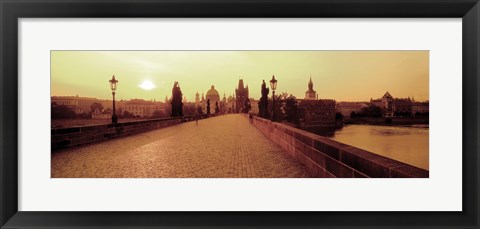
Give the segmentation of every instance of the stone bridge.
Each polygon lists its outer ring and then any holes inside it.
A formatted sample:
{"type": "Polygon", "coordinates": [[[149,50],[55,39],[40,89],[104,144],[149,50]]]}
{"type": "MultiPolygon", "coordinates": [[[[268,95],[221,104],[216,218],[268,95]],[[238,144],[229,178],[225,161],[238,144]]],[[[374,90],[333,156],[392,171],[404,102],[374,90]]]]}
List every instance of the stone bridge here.
{"type": "Polygon", "coordinates": [[[52,147],[51,174],[53,178],[66,177],[155,178],[159,177],[178,178],[265,178],[350,177],[429,177],[428,171],[424,170],[344,144],[279,123],[273,123],[268,120],[255,117],[251,120],[241,113],[201,119],[197,122],[191,119],[167,119],[71,128],[52,129],[52,147]]]}

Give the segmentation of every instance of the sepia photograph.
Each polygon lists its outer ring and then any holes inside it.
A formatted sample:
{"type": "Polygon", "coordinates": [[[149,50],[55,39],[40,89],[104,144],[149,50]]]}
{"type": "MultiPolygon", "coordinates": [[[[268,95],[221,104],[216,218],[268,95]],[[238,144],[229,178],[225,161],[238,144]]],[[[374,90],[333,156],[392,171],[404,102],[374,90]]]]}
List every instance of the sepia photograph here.
{"type": "Polygon", "coordinates": [[[402,1],[380,0],[372,1],[326,0],[298,1],[179,1],[151,0],[145,1],[37,0],[15,2],[7,1],[2,6],[2,50],[0,84],[1,175],[1,228],[52,227],[67,228],[90,227],[108,228],[117,227],[189,227],[274,228],[278,227],[341,228],[395,227],[414,228],[478,227],[478,197],[479,140],[479,48],[480,0],[452,1],[402,1]]]}
{"type": "Polygon", "coordinates": [[[325,51],[321,50],[277,51],[254,50],[248,51],[98,51],[52,50],[50,54],[51,160],[51,178],[429,178],[429,51],[423,50],[351,50],[325,51]]]}

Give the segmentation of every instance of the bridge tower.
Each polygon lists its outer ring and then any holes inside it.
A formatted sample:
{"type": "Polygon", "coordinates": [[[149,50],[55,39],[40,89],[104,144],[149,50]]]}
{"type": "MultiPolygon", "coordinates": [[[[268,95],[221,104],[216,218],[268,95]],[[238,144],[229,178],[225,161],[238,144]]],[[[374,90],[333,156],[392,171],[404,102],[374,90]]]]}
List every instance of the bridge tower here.
{"type": "Polygon", "coordinates": [[[249,112],[244,110],[246,100],[250,99],[249,98],[249,93],[248,84],[245,88],[244,85],[243,79],[240,79],[238,83],[238,86],[235,91],[236,102],[235,105],[235,112],[238,113],[242,112],[244,113],[249,112]]]}

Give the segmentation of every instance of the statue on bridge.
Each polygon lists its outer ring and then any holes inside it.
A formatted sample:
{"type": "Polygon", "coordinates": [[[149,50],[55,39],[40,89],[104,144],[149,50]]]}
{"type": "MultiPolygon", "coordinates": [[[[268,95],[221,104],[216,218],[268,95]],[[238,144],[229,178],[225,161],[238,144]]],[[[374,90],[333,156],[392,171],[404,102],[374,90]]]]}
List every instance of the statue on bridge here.
{"type": "Polygon", "coordinates": [[[207,100],[207,105],[206,114],[209,115],[210,115],[210,99],[207,100]]]}
{"type": "Polygon", "coordinates": [[[268,118],[268,100],[269,88],[266,87],[266,84],[264,80],[261,86],[261,93],[262,95],[258,104],[259,108],[259,116],[264,118],[268,118]]]}
{"type": "Polygon", "coordinates": [[[172,90],[172,99],[171,103],[172,109],[171,117],[178,117],[183,116],[183,110],[182,93],[179,85],[177,81],[175,81],[172,90]]]}

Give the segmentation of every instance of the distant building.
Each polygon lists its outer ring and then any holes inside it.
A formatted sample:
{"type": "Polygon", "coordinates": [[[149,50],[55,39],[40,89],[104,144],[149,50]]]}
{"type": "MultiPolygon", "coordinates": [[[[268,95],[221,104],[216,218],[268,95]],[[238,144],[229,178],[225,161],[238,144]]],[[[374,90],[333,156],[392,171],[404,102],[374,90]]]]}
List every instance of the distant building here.
{"type": "Polygon", "coordinates": [[[253,114],[258,115],[259,113],[259,108],[256,104],[260,103],[259,102],[259,100],[255,100],[254,98],[250,98],[251,110],[249,111],[253,114]]]}
{"type": "Polygon", "coordinates": [[[238,86],[235,91],[236,102],[236,106],[235,112],[238,113],[244,112],[246,100],[250,99],[249,98],[249,91],[248,84],[245,88],[244,85],[243,79],[240,79],[238,85],[238,86]]]}
{"type": "Polygon", "coordinates": [[[306,93],[306,99],[298,99],[298,105],[301,119],[303,119],[303,124],[311,126],[323,126],[328,127],[335,126],[335,122],[336,104],[335,100],[331,99],[317,99],[317,95],[313,88],[313,83],[311,79],[308,84],[308,89],[306,93]]]}
{"type": "Polygon", "coordinates": [[[156,110],[163,111],[165,111],[165,104],[159,102],[149,101],[141,99],[132,99],[129,101],[124,101],[123,104],[123,108],[121,112],[122,113],[127,112],[132,114],[137,117],[151,117],[156,110]]]}
{"type": "Polygon", "coordinates": [[[429,101],[424,101],[426,102],[412,102],[412,115],[417,116],[421,115],[425,115],[429,113],[429,101]]]}
{"type": "Polygon", "coordinates": [[[198,91],[197,92],[195,96],[195,106],[197,109],[200,105],[201,107],[201,105],[200,101],[201,103],[200,98],[198,91]]]}
{"type": "Polygon", "coordinates": [[[60,105],[69,106],[73,107],[78,106],[78,101],[77,103],[78,94],[75,98],[75,96],[52,96],[51,99],[51,103],[53,103],[60,106],[60,105]]]}
{"type": "Polygon", "coordinates": [[[58,106],[62,105],[66,106],[70,108],[77,114],[89,114],[92,112],[91,109],[91,105],[94,103],[101,103],[105,110],[106,109],[112,109],[112,100],[103,100],[95,98],[84,97],[80,97],[77,95],[75,96],[52,96],[51,99],[51,103],[58,106]]]}
{"type": "Polygon", "coordinates": [[[227,113],[234,113],[236,109],[235,108],[236,103],[235,98],[233,95],[230,95],[226,100],[226,102],[225,109],[227,113]]]}
{"type": "Polygon", "coordinates": [[[336,107],[335,109],[336,104],[335,100],[331,99],[307,100],[299,100],[298,106],[305,125],[324,126],[335,126],[335,119],[336,107]]]}
{"type": "Polygon", "coordinates": [[[92,112],[91,117],[93,119],[111,119],[112,117],[112,112],[101,113],[97,111],[93,111],[95,112],[92,112]]]}
{"type": "MultiPolygon", "coordinates": [[[[92,114],[91,118],[98,119],[103,119],[112,114],[112,100],[103,100],[95,98],[81,97],[77,96],[52,96],[51,99],[52,105],[57,105],[55,106],[63,105],[67,106],[74,110],[76,114],[92,114]],[[97,103],[102,104],[103,110],[98,110],[92,111],[91,107],[93,103],[97,103]]],[[[116,113],[121,116],[126,111],[136,116],[141,117],[150,117],[157,110],[161,111],[165,111],[166,105],[165,103],[157,102],[153,100],[133,99],[129,100],[124,100],[116,101],[116,113]]],[[[166,98],[166,99],[168,103],[168,98],[166,98]]]]}
{"type": "Polygon", "coordinates": [[[336,111],[340,113],[344,116],[344,119],[347,119],[351,117],[352,112],[359,113],[361,112],[362,108],[364,108],[368,106],[368,102],[338,102],[336,105],[336,111]]]}
{"type": "Polygon", "coordinates": [[[409,98],[393,98],[388,91],[387,91],[383,97],[379,99],[374,99],[376,100],[371,99],[370,103],[381,108],[384,117],[403,116],[411,116],[420,110],[423,112],[428,111],[428,103],[416,103],[413,99],[409,98]]]}
{"type": "Polygon", "coordinates": [[[411,116],[412,114],[412,100],[409,98],[395,98],[394,101],[394,115],[397,116],[411,116]]]}
{"type": "Polygon", "coordinates": [[[371,99],[370,103],[381,108],[384,117],[393,117],[394,111],[394,100],[393,98],[388,91],[387,91],[382,98],[378,99],[375,100],[371,99]]]}

